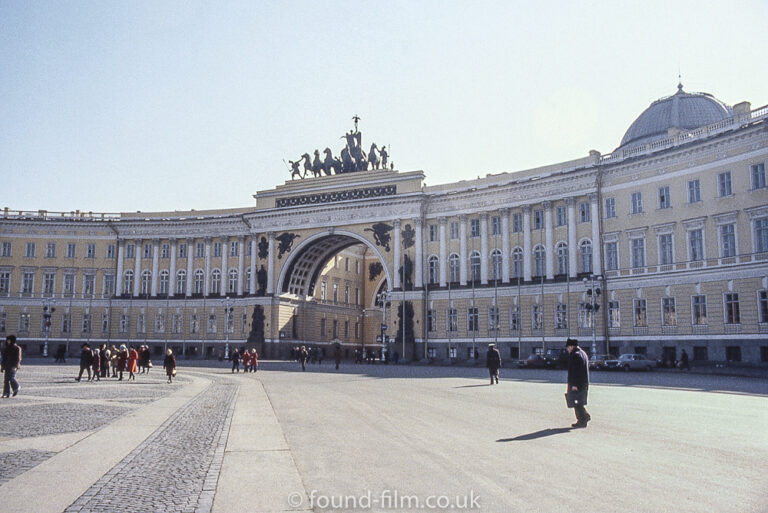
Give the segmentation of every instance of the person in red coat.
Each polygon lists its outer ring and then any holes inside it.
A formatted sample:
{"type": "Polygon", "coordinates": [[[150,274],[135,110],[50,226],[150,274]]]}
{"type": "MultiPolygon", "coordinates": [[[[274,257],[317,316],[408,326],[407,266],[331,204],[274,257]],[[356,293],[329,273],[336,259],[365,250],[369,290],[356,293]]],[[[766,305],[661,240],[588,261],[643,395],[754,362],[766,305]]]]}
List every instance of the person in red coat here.
{"type": "Polygon", "coordinates": [[[129,373],[129,380],[135,380],[135,374],[138,369],[137,363],[138,357],[138,352],[132,347],[130,347],[128,353],[127,367],[126,369],[129,373]]]}
{"type": "Polygon", "coordinates": [[[244,372],[248,372],[249,368],[251,364],[251,356],[250,352],[246,349],[244,349],[242,353],[242,362],[244,370],[244,372]]]}
{"type": "Polygon", "coordinates": [[[117,357],[117,364],[116,368],[119,373],[119,380],[123,380],[123,373],[126,368],[128,357],[128,352],[127,348],[123,343],[120,347],[117,357]]]}
{"type": "Polygon", "coordinates": [[[258,369],[258,354],[255,348],[254,347],[251,351],[251,366],[250,370],[255,373],[258,369]]]}
{"type": "Polygon", "coordinates": [[[101,361],[100,350],[96,347],[93,351],[93,357],[92,364],[93,374],[89,381],[95,380],[100,381],[101,365],[101,361]]]}

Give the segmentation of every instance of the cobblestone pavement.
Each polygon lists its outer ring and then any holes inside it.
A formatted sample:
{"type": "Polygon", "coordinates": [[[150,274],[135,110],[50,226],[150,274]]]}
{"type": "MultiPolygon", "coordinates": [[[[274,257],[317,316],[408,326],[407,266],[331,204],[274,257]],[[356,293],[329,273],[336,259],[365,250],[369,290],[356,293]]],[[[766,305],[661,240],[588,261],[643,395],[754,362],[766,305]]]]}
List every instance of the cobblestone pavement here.
{"type": "Polygon", "coordinates": [[[70,403],[58,404],[54,403],[32,404],[27,404],[1,410],[6,414],[0,416],[0,434],[20,438],[41,436],[72,432],[93,430],[111,422],[131,409],[125,407],[70,403]]]}
{"type": "Polygon", "coordinates": [[[174,415],[127,457],[106,474],[65,511],[66,513],[153,512],[174,513],[189,513],[210,511],[235,401],[238,385],[218,377],[208,389],[174,415]]]}
{"type": "Polygon", "coordinates": [[[33,450],[26,450],[22,451],[17,451],[0,453],[0,484],[5,482],[26,471],[49,458],[55,454],[54,452],[33,450]]]}

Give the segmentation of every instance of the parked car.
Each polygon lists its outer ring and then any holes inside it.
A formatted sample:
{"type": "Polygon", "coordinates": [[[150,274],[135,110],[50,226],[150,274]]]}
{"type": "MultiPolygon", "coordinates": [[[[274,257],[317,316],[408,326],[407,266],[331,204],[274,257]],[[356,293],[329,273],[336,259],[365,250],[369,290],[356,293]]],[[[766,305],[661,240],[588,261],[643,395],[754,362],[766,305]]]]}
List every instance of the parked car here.
{"type": "Polygon", "coordinates": [[[615,356],[611,354],[597,354],[590,358],[589,363],[589,368],[592,370],[602,370],[606,368],[606,361],[611,360],[616,360],[615,356]]]}
{"type": "Polygon", "coordinates": [[[644,370],[651,371],[656,364],[656,361],[650,360],[645,356],[640,354],[621,354],[617,360],[605,360],[605,369],[613,369],[629,371],[632,370],[644,370]]]}
{"type": "Polygon", "coordinates": [[[545,361],[545,368],[550,369],[566,369],[568,366],[568,362],[569,354],[565,348],[552,348],[547,350],[544,357],[545,361]]]}
{"type": "Polygon", "coordinates": [[[545,359],[540,355],[534,354],[530,354],[526,359],[518,361],[518,367],[523,368],[545,368],[545,359]]]}

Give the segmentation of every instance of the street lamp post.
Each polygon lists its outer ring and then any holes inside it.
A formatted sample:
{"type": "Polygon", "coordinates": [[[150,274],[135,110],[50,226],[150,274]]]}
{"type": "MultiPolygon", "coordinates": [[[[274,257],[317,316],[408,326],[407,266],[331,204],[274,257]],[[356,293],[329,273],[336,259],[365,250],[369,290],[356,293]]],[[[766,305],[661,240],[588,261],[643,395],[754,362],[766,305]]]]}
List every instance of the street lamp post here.
{"type": "Polygon", "coordinates": [[[45,334],[45,341],[43,349],[43,357],[47,357],[48,355],[49,338],[51,327],[51,320],[53,312],[55,312],[55,308],[53,305],[55,304],[55,300],[51,299],[53,300],[47,301],[43,307],[43,315],[45,334]]]}
{"type": "MultiPolygon", "coordinates": [[[[382,310],[382,314],[381,335],[382,349],[384,349],[388,344],[386,332],[387,332],[386,315],[387,307],[387,303],[390,299],[388,291],[384,290],[377,295],[377,301],[381,304],[382,310]]],[[[389,359],[389,354],[387,349],[387,362],[389,359]]]]}
{"type": "Polygon", "coordinates": [[[230,305],[230,299],[227,295],[225,298],[225,341],[225,351],[224,358],[226,361],[229,357],[229,327],[230,317],[233,309],[230,305]]]}
{"type": "Polygon", "coordinates": [[[600,306],[598,299],[602,292],[601,288],[602,280],[602,276],[589,275],[591,276],[588,278],[583,278],[583,282],[586,288],[586,293],[590,301],[584,306],[590,314],[590,318],[592,331],[592,342],[591,351],[593,356],[597,354],[596,337],[596,319],[600,306]]]}

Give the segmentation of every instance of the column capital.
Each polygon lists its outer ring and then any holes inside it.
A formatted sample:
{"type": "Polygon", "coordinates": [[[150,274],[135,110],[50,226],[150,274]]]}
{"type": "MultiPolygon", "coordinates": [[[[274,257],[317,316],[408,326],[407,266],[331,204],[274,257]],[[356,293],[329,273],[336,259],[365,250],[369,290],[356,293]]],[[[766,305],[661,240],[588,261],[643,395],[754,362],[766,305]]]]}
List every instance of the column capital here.
{"type": "Polygon", "coordinates": [[[575,205],[575,198],[573,197],[568,197],[565,199],[566,205],[571,206],[575,205]]]}
{"type": "Polygon", "coordinates": [[[205,244],[210,244],[212,241],[212,237],[208,236],[204,237],[205,244]]]}
{"type": "Polygon", "coordinates": [[[447,223],[447,218],[445,217],[440,217],[438,220],[439,224],[442,225],[446,225],[447,223]]]}
{"type": "Polygon", "coordinates": [[[193,237],[187,237],[186,240],[188,244],[192,245],[194,244],[195,238],[193,237]]]}
{"type": "Polygon", "coordinates": [[[465,223],[466,223],[468,219],[468,215],[466,214],[461,214],[457,217],[459,217],[460,222],[465,223]]]}
{"type": "Polygon", "coordinates": [[[589,197],[590,202],[594,203],[596,202],[598,198],[598,194],[595,192],[593,192],[588,194],[588,199],[589,197]]]}
{"type": "Polygon", "coordinates": [[[159,245],[160,243],[160,239],[158,238],[153,238],[152,241],[153,245],[159,245]]]}
{"type": "Polygon", "coordinates": [[[483,220],[487,220],[489,216],[489,213],[487,212],[481,212],[479,215],[480,219],[483,220]]]}
{"type": "Polygon", "coordinates": [[[552,202],[550,201],[543,201],[542,204],[543,208],[547,210],[550,210],[552,206],[552,202]]]}
{"type": "Polygon", "coordinates": [[[175,237],[169,237],[168,239],[170,244],[174,244],[177,243],[177,238],[175,237]]]}
{"type": "Polygon", "coordinates": [[[510,213],[510,209],[508,207],[504,207],[499,209],[500,215],[504,217],[508,217],[510,213]]]}
{"type": "Polygon", "coordinates": [[[530,214],[532,208],[531,205],[524,205],[520,207],[522,208],[523,213],[527,213],[530,214]]]}
{"type": "Polygon", "coordinates": [[[401,226],[401,220],[399,219],[394,219],[393,222],[393,227],[399,229],[401,226]]]}
{"type": "Polygon", "coordinates": [[[416,228],[421,228],[422,226],[422,219],[420,218],[416,218],[412,220],[416,228]]]}
{"type": "Polygon", "coordinates": [[[268,234],[267,235],[269,240],[274,240],[275,238],[275,233],[274,231],[270,231],[266,233],[268,234]]]}
{"type": "Polygon", "coordinates": [[[239,235],[237,238],[242,242],[244,242],[245,241],[247,236],[245,235],[239,235]]]}

